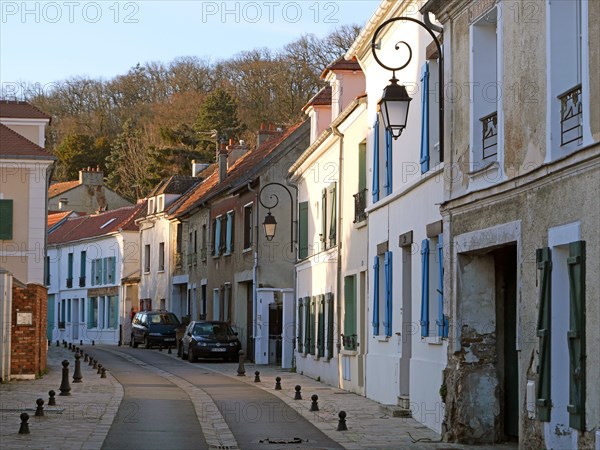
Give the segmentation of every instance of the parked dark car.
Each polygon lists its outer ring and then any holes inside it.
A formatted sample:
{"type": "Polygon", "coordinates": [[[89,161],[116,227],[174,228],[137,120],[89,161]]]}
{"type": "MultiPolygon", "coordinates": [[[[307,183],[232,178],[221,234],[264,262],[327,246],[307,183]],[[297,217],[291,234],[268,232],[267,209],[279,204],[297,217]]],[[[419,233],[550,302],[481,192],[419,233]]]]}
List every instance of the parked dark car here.
{"type": "Polygon", "coordinates": [[[182,358],[194,362],[199,358],[222,358],[229,361],[238,361],[238,353],[241,348],[241,344],[237,336],[228,323],[219,321],[193,321],[187,327],[181,342],[182,352],[182,358]]]}
{"type": "Polygon", "coordinates": [[[161,345],[165,347],[176,347],[176,329],[182,324],[174,313],[162,310],[155,310],[153,311],[144,311],[136,313],[132,321],[131,329],[132,329],[130,344],[132,347],[137,348],[139,343],[144,343],[146,348],[150,348],[155,345],[161,345]]]}

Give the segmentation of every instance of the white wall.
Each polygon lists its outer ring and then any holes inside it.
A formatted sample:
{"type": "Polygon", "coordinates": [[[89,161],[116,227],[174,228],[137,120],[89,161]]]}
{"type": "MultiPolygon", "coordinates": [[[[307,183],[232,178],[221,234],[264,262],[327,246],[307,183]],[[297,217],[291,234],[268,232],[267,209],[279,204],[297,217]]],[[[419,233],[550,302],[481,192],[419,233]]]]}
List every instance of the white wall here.
{"type": "Polygon", "coordinates": [[[140,234],[140,262],[141,278],[139,294],[140,298],[152,298],[152,308],[157,310],[160,306],[160,300],[165,298],[165,307],[170,310],[170,278],[172,260],[170,256],[175,251],[171,248],[170,223],[166,218],[154,218],[146,219],[140,223],[140,229],[142,230],[140,234]],[[165,255],[164,262],[165,266],[164,271],[158,271],[159,255],[159,244],[164,241],[164,249],[165,255]],[[144,267],[146,263],[144,259],[145,246],[150,244],[150,273],[144,273],[144,267]]]}

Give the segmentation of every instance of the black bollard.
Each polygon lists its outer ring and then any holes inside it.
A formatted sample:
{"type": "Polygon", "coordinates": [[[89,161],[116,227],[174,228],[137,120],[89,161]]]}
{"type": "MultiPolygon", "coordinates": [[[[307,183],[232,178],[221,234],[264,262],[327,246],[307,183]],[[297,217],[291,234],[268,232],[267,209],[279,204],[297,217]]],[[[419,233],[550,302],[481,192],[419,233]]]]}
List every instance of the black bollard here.
{"type": "Polygon", "coordinates": [[[294,400],[302,400],[301,391],[301,387],[300,385],[296,385],[295,388],[295,395],[294,400]]]}
{"type": "Polygon", "coordinates": [[[55,393],[55,391],[50,389],[49,394],[48,406],[56,406],[55,393]]]}
{"type": "Polygon", "coordinates": [[[44,415],[44,408],[43,410],[44,401],[42,398],[38,398],[36,401],[36,406],[37,404],[36,410],[34,415],[37,417],[43,417],[44,415]]]}
{"type": "Polygon", "coordinates": [[[80,344],[78,345],[83,346],[83,342],[84,341],[80,340],[80,344]]]}
{"type": "Polygon", "coordinates": [[[340,411],[338,415],[339,419],[337,429],[337,431],[348,431],[348,430],[346,422],[346,412],[342,410],[343,411],[340,411]]]}
{"type": "Polygon", "coordinates": [[[275,389],[276,390],[282,390],[281,383],[281,377],[278,376],[274,379],[276,380],[275,389]]]}
{"type": "Polygon", "coordinates": [[[28,423],[29,418],[29,414],[28,414],[24,412],[20,416],[21,422],[18,434],[30,434],[28,423]]]}
{"type": "Polygon", "coordinates": [[[255,371],[255,377],[254,382],[256,383],[261,382],[260,377],[260,371],[255,371]]]}
{"type": "Polygon", "coordinates": [[[103,366],[100,364],[98,364],[97,367],[97,374],[101,374],[102,368],[103,366]]]}
{"type": "Polygon", "coordinates": [[[76,353],[80,353],[81,352],[79,347],[76,347],[75,351],[76,353]]]}
{"type": "Polygon", "coordinates": [[[106,368],[103,367],[101,370],[101,378],[107,378],[106,373],[106,368]]]}
{"type": "Polygon", "coordinates": [[[92,340],[92,346],[95,346],[95,342],[96,341],[92,340]]]}
{"type": "Polygon", "coordinates": [[[81,356],[79,352],[75,354],[75,368],[73,376],[73,382],[76,383],[81,383],[82,381],[81,362],[80,360],[81,356]]]}
{"type": "Polygon", "coordinates": [[[56,346],[59,347],[60,345],[59,340],[56,341],[56,346]]]}
{"type": "Polygon", "coordinates": [[[84,362],[89,362],[88,354],[86,353],[84,353],[84,362]]]}
{"type": "Polygon", "coordinates": [[[237,372],[237,376],[245,376],[245,366],[244,368],[245,352],[241,349],[238,354],[239,356],[239,360],[237,372]]]}
{"type": "Polygon", "coordinates": [[[311,402],[312,400],[310,411],[313,412],[319,411],[318,400],[318,395],[314,394],[311,397],[311,402]]]}
{"type": "Polygon", "coordinates": [[[172,354],[172,350],[170,345],[168,348],[168,354],[172,354]]]}
{"type": "Polygon", "coordinates": [[[88,365],[91,366],[93,365],[93,357],[90,356],[89,359],[88,365]]]}
{"type": "Polygon", "coordinates": [[[91,368],[96,369],[98,368],[98,364],[96,359],[93,359],[93,367],[91,368]]]}
{"type": "Polygon", "coordinates": [[[64,348],[67,348],[67,344],[66,340],[63,340],[63,344],[64,348]]]}
{"type": "Polygon", "coordinates": [[[69,368],[68,370],[69,363],[67,360],[63,360],[62,365],[63,366],[62,373],[62,381],[59,389],[60,391],[60,396],[67,396],[71,395],[70,392],[71,388],[69,382],[69,368]]]}
{"type": "Polygon", "coordinates": [[[68,350],[71,350],[72,349],[72,345],[69,341],[68,346],[68,350]]]}

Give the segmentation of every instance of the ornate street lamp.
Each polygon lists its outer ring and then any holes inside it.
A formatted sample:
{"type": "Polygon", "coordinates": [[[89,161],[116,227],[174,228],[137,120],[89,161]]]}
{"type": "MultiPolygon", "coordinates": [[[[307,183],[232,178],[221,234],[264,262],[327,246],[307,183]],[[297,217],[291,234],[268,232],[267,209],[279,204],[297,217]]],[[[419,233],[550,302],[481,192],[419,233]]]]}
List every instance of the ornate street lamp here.
{"type": "Polygon", "coordinates": [[[400,41],[395,44],[395,50],[400,50],[401,45],[405,45],[409,52],[407,61],[403,64],[398,66],[389,66],[383,63],[379,58],[377,54],[378,47],[377,38],[381,31],[388,25],[397,21],[403,21],[415,23],[425,29],[433,39],[437,48],[439,61],[439,127],[440,157],[443,161],[444,147],[444,128],[443,119],[444,107],[443,58],[442,49],[439,41],[432,30],[424,23],[416,19],[408,17],[396,17],[388,20],[381,24],[374,33],[371,44],[371,47],[374,58],[380,66],[392,72],[392,77],[388,86],[384,89],[382,97],[379,104],[385,127],[392,135],[396,139],[400,136],[407,124],[408,112],[411,99],[406,90],[405,86],[399,85],[396,76],[396,72],[401,70],[408,66],[412,58],[412,50],[409,44],[404,41],[400,41]]]}
{"type": "Polygon", "coordinates": [[[293,251],[294,240],[293,227],[293,204],[294,202],[293,197],[289,189],[283,184],[276,182],[271,182],[262,187],[259,193],[259,201],[262,206],[268,210],[268,212],[262,224],[267,241],[272,241],[275,235],[277,226],[277,221],[270,211],[279,205],[279,199],[277,195],[272,192],[269,196],[270,203],[266,204],[264,203],[262,197],[263,192],[267,187],[276,186],[283,188],[288,194],[290,198],[290,240],[292,251],[293,251]]]}

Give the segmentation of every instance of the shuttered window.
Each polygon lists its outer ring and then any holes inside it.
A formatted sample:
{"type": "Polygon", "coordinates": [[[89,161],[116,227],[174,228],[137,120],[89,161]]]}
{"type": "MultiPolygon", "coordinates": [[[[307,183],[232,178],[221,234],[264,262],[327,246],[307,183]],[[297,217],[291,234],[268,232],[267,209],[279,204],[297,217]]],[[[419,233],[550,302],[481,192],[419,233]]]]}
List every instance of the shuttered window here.
{"type": "Polygon", "coordinates": [[[438,253],[438,284],[437,288],[438,296],[438,314],[437,318],[438,336],[445,338],[448,338],[449,326],[448,317],[444,315],[443,279],[443,236],[441,233],[438,237],[437,251],[438,253]]]}
{"type": "Polygon", "coordinates": [[[347,276],[344,280],[344,340],[343,338],[344,349],[349,350],[356,350],[357,336],[357,322],[356,299],[356,276],[347,276]]]}
{"type": "Polygon", "coordinates": [[[317,318],[318,325],[317,340],[317,357],[324,357],[325,345],[325,295],[319,295],[317,302],[317,309],[318,313],[317,318]]]}
{"type": "Polygon", "coordinates": [[[88,314],[87,327],[88,329],[92,328],[96,328],[98,325],[98,299],[94,297],[88,299],[88,314]]]}
{"type": "Polygon", "coordinates": [[[304,347],[304,298],[299,298],[297,307],[298,311],[298,317],[297,321],[298,325],[297,338],[297,349],[298,353],[303,353],[304,347]]]}
{"type": "Polygon", "coordinates": [[[422,242],[421,251],[422,272],[421,276],[422,280],[421,287],[421,318],[420,322],[421,330],[421,337],[429,337],[429,240],[425,238],[422,242]]]}
{"type": "Polygon", "coordinates": [[[538,376],[536,402],[538,418],[540,421],[549,422],[551,409],[551,352],[550,344],[551,322],[551,252],[549,248],[537,249],[536,256],[537,268],[541,273],[539,291],[539,305],[537,329],[537,335],[539,339],[539,353],[538,376]]]}
{"type": "Polygon", "coordinates": [[[379,257],[375,256],[374,260],[373,271],[373,283],[374,287],[373,298],[373,318],[372,322],[373,330],[373,335],[375,336],[379,335],[379,257]]]}
{"type": "Polygon", "coordinates": [[[337,229],[336,206],[336,199],[337,183],[332,183],[328,188],[329,207],[328,208],[328,220],[329,224],[328,228],[329,246],[334,247],[337,241],[337,229]]]}
{"type": "Polygon", "coordinates": [[[233,211],[227,212],[226,235],[225,255],[229,255],[233,252],[234,230],[234,215],[233,211]]]}
{"type": "Polygon", "coordinates": [[[567,334],[570,366],[569,387],[569,403],[567,408],[569,415],[569,424],[573,429],[585,430],[586,373],[585,318],[586,314],[585,295],[585,266],[586,250],[585,241],[579,241],[569,244],[568,272],[570,295],[570,307],[569,330],[567,334]]]}
{"type": "Polygon", "coordinates": [[[309,302],[308,316],[307,321],[307,337],[306,344],[308,348],[307,353],[314,355],[315,353],[315,311],[317,299],[316,297],[312,297],[309,302]]]}
{"type": "Polygon", "coordinates": [[[308,257],[308,202],[300,202],[299,205],[299,256],[298,254],[299,259],[304,259],[308,257]]]}
{"type": "Polygon", "coordinates": [[[327,249],[327,218],[328,214],[327,203],[327,188],[322,189],[321,206],[321,228],[320,239],[322,246],[321,250],[327,249]]]}
{"type": "Polygon", "coordinates": [[[393,190],[393,151],[392,153],[393,145],[393,139],[391,131],[386,129],[385,132],[386,159],[385,161],[386,171],[386,182],[385,180],[386,195],[390,195],[393,190]]]}
{"type": "Polygon", "coordinates": [[[373,203],[379,202],[379,119],[378,117],[374,124],[373,129],[373,172],[372,189],[373,203]]]}
{"type": "Polygon", "coordinates": [[[327,355],[327,359],[333,358],[334,350],[334,295],[331,293],[327,293],[325,296],[326,309],[327,313],[327,339],[326,343],[327,355]]]}
{"type": "Polygon", "coordinates": [[[421,136],[420,155],[421,173],[424,173],[428,171],[430,166],[429,135],[429,63],[426,62],[422,68],[421,80],[422,98],[421,136]]]}
{"type": "Polygon", "coordinates": [[[13,199],[0,199],[0,240],[13,240],[13,199]]]}
{"type": "Polygon", "coordinates": [[[214,229],[214,240],[213,244],[214,256],[219,256],[221,248],[220,249],[221,237],[221,218],[220,216],[215,219],[213,223],[214,229]]]}
{"type": "Polygon", "coordinates": [[[393,299],[392,292],[392,252],[388,251],[384,253],[384,269],[385,291],[385,309],[384,320],[385,336],[390,337],[392,334],[392,314],[393,310],[392,299],[393,299]]]}

